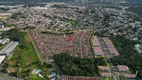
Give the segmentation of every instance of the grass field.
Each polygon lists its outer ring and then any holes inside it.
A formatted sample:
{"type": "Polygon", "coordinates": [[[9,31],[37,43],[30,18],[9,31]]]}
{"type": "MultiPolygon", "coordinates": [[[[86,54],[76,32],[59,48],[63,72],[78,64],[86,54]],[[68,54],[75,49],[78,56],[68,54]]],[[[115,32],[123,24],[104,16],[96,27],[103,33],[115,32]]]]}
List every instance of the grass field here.
{"type": "Polygon", "coordinates": [[[36,28],[34,27],[27,27],[23,28],[23,30],[34,30],[36,28]]]}
{"type": "Polygon", "coordinates": [[[77,22],[73,20],[65,20],[65,22],[70,22],[74,27],[77,23],[77,22]]]}
{"type": "Polygon", "coordinates": [[[42,70],[41,67],[40,62],[36,54],[36,52],[32,44],[32,42],[31,42],[29,37],[26,32],[21,32],[20,35],[20,40],[19,44],[15,50],[14,51],[12,56],[8,61],[7,63],[8,65],[7,71],[10,72],[14,73],[18,76],[25,77],[29,76],[28,79],[29,80],[45,80],[40,78],[36,75],[31,74],[31,71],[34,69],[38,69],[42,70]]]}
{"type": "Polygon", "coordinates": [[[105,78],[101,78],[101,80],[114,80],[111,78],[107,78],[109,79],[105,78]]]}
{"type": "Polygon", "coordinates": [[[3,46],[2,43],[1,45],[0,43],[0,50],[3,46]]]}

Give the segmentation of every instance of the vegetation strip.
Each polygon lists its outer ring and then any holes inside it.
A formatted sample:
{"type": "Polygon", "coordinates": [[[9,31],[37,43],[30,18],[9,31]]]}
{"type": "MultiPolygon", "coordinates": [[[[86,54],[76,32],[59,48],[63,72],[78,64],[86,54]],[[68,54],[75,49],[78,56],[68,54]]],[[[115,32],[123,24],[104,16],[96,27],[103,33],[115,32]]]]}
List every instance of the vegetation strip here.
{"type": "Polygon", "coordinates": [[[48,78],[49,79],[47,71],[47,69],[45,69],[44,65],[41,59],[35,46],[34,45],[34,43],[28,31],[27,32],[30,37],[31,41],[36,51],[36,54],[40,61],[41,67],[43,67],[44,71],[48,78]]]}

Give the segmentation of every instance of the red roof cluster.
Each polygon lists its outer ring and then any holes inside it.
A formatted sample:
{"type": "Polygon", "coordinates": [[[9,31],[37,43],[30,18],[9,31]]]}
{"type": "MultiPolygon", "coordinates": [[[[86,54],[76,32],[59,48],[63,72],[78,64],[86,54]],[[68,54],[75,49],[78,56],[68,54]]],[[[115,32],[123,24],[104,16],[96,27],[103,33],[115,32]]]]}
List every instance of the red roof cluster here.
{"type": "Polygon", "coordinates": [[[106,66],[98,66],[100,70],[105,71],[109,71],[109,68],[106,66]]]}
{"type": "Polygon", "coordinates": [[[127,78],[136,78],[136,74],[124,74],[124,77],[127,78]]]}
{"type": "Polygon", "coordinates": [[[130,69],[125,65],[117,65],[118,70],[121,71],[128,71],[130,69]]]}
{"type": "Polygon", "coordinates": [[[114,56],[119,56],[119,54],[117,50],[115,49],[117,48],[109,48],[107,49],[111,52],[109,53],[116,55],[114,56]]]}
{"type": "Polygon", "coordinates": [[[108,72],[102,72],[101,75],[103,77],[112,77],[112,74],[108,72]]]}
{"type": "Polygon", "coordinates": [[[41,54],[42,58],[44,59],[48,56],[49,57],[53,55],[48,51],[48,50],[41,38],[38,32],[39,31],[34,30],[29,32],[35,43],[36,47],[41,54]]]}
{"type": "Polygon", "coordinates": [[[63,79],[66,80],[100,80],[100,78],[98,77],[90,77],[78,76],[63,76],[63,79]]]}
{"type": "Polygon", "coordinates": [[[105,42],[108,48],[113,48],[114,47],[112,42],[110,41],[108,37],[103,37],[103,39],[105,42]]]}
{"type": "Polygon", "coordinates": [[[93,57],[91,49],[90,42],[89,43],[91,36],[92,33],[89,31],[84,31],[80,32],[77,32],[73,37],[72,45],[73,43],[72,47],[73,45],[73,55],[76,56],[80,56],[82,58],[87,58],[85,57],[90,58],[92,58],[93,57]]]}
{"type": "Polygon", "coordinates": [[[108,49],[110,53],[116,56],[120,55],[119,54],[118,52],[111,41],[110,41],[108,37],[103,37],[103,39],[105,42],[108,49]]]}
{"type": "Polygon", "coordinates": [[[68,36],[68,40],[69,42],[72,41],[72,36],[68,36]]]}
{"type": "Polygon", "coordinates": [[[99,40],[97,36],[94,36],[93,41],[94,51],[96,55],[103,55],[103,53],[99,40]]]}
{"type": "Polygon", "coordinates": [[[30,31],[30,33],[32,37],[36,44],[37,48],[38,49],[41,54],[42,52],[43,57],[49,56],[53,56],[55,54],[59,54],[63,52],[67,52],[74,56],[78,56],[84,58],[93,58],[92,52],[91,49],[90,42],[91,34],[93,34],[89,31],[85,31],[77,32],[73,34],[71,34],[67,36],[62,35],[46,34],[41,34],[40,31],[37,31],[33,30],[35,31],[30,31]]]}
{"type": "Polygon", "coordinates": [[[100,44],[97,36],[94,36],[93,41],[93,46],[98,47],[100,46],[100,44]]]}
{"type": "Polygon", "coordinates": [[[47,34],[40,34],[42,39],[46,45],[50,52],[50,53],[55,54],[59,54],[63,52],[67,52],[70,53],[72,49],[71,40],[72,42],[72,36],[74,35],[65,36],[61,35],[47,34]]]}
{"type": "Polygon", "coordinates": [[[94,52],[95,50],[96,55],[103,55],[103,52],[101,48],[99,47],[94,47],[94,52]]]}

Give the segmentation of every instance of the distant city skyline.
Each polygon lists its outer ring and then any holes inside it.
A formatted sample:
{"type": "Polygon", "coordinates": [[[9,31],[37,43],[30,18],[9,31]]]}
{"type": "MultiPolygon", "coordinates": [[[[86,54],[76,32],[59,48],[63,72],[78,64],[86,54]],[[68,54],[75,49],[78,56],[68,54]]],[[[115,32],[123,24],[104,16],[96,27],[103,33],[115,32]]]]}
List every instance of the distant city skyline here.
{"type": "MultiPolygon", "coordinates": [[[[76,1],[74,2],[79,1],[84,1],[82,0],[0,0],[0,2],[6,2],[7,4],[7,2],[20,3],[27,3],[32,2],[30,3],[43,2],[54,2],[52,1],[57,2],[65,2],[72,1],[70,2],[76,1]]],[[[113,2],[122,1],[126,1],[130,3],[142,4],[142,0],[95,0],[93,1],[106,2],[113,2]]],[[[86,1],[87,1],[87,0],[83,0],[86,1]]],[[[92,0],[89,0],[90,1],[92,0]]]]}

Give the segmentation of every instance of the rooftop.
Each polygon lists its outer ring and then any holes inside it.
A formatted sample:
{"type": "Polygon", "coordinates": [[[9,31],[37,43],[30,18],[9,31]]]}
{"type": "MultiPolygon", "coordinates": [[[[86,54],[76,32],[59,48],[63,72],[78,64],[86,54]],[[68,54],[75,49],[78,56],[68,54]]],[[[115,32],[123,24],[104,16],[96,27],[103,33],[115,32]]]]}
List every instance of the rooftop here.
{"type": "Polygon", "coordinates": [[[0,65],[2,63],[5,58],[5,56],[4,55],[0,55],[0,65]]]}

